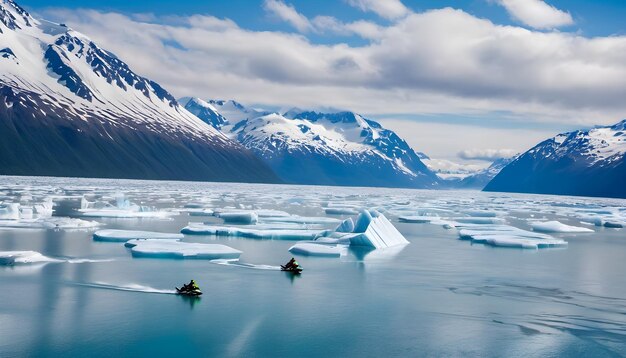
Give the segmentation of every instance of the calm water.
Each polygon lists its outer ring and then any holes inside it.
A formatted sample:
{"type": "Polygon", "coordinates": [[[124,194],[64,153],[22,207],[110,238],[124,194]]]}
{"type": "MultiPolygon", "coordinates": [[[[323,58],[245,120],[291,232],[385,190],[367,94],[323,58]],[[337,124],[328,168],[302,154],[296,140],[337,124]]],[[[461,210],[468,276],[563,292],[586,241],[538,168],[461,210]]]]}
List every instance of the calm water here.
{"type": "MultiPolygon", "coordinates": [[[[92,241],[93,231],[0,229],[0,251],[34,250],[53,258],[91,259],[97,262],[0,266],[0,356],[169,356],[186,353],[195,356],[574,356],[626,356],[626,230],[582,225],[576,216],[584,211],[624,213],[625,201],[615,200],[466,192],[228,184],[96,180],[0,177],[0,195],[5,200],[39,201],[47,196],[87,195],[91,199],[108,200],[122,192],[132,202],[168,210],[201,201],[215,208],[237,206],[283,210],[295,215],[324,216],[323,204],[380,208],[412,244],[402,248],[365,253],[352,251],[341,258],[297,257],[306,270],[299,278],[282,272],[221,265],[205,261],[133,258],[123,244],[92,241]],[[456,217],[465,209],[493,209],[510,224],[527,230],[527,218],[555,219],[567,224],[592,228],[592,234],[553,234],[570,242],[566,249],[523,250],[486,247],[459,240],[456,229],[447,230],[438,225],[398,223],[397,215],[425,210],[442,210],[443,216],[456,217]],[[205,293],[201,299],[193,300],[171,294],[142,292],[154,289],[167,291],[194,277],[205,293]]],[[[220,243],[242,250],[241,263],[277,265],[289,260],[292,241],[233,239],[189,235],[185,241],[220,243]]],[[[177,232],[191,221],[221,222],[217,218],[195,217],[182,213],[166,220],[148,219],[93,219],[110,228],[177,232]]]]}

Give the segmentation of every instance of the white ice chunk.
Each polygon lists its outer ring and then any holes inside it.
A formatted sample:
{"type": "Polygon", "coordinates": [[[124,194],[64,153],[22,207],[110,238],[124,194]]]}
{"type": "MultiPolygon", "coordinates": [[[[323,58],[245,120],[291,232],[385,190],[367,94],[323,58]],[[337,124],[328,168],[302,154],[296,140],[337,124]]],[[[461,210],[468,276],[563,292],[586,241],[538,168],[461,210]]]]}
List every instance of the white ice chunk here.
{"type": "Polygon", "coordinates": [[[0,219],[5,220],[19,220],[20,218],[20,204],[16,203],[3,203],[5,204],[0,204],[0,219]]]}
{"type": "Polygon", "coordinates": [[[321,217],[306,217],[293,215],[286,217],[271,217],[263,218],[261,222],[278,222],[291,223],[312,224],[333,224],[338,223],[341,221],[335,218],[321,217]]]}
{"type": "Polygon", "coordinates": [[[170,240],[147,240],[139,241],[139,239],[131,249],[131,253],[135,257],[169,258],[174,259],[201,259],[206,260],[229,259],[238,259],[242,252],[225,245],[214,244],[189,243],[170,240]]]}
{"type": "Polygon", "coordinates": [[[297,243],[290,248],[289,251],[294,254],[299,255],[311,256],[330,257],[339,257],[346,254],[347,248],[339,245],[335,246],[325,245],[313,243],[297,243]]]}
{"type": "Polygon", "coordinates": [[[178,214],[176,212],[166,211],[155,211],[150,208],[144,207],[134,207],[130,209],[109,208],[95,209],[81,209],[82,216],[87,217],[110,218],[147,218],[164,219],[178,214]]]}
{"type": "MultiPolygon", "coordinates": [[[[156,240],[154,239],[132,239],[125,242],[124,246],[130,248],[134,247],[141,243],[147,241],[154,240],[156,240]]],[[[157,240],[161,242],[179,242],[182,240],[180,239],[156,239],[157,240]]]]}
{"type": "Polygon", "coordinates": [[[358,210],[357,212],[354,208],[352,208],[351,208],[329,207],[331,208],[325,208],[324,210],[327,215],[354,215],[358,214],[358,210]]]}
{"type": "Polygon", "coordinates": [[[440,217],[434,216],[426,216],[415,215],[411,216],[400,216],[399,219],[400,222],[409,223],[432,223],[433,221],[437,221],[441,220],[440,217]]]}
{"type": "Polygon", "coordinates": [[[262,218],[271,217],[286,217],[290,216],[290,214],[284,211],[269,209],[259,209],[254,211],[262,218]]]}
{"type": "Polygon", "coordinates": [[[590,233],[594,232],[592,229],[581,227],[572,226],[564,224],[558,221],[549,221],[547,222],[534,222],[530,224],[534,231],[542,232],[561,233],[590,233]]]}
{"type": "Polygon", "coordinates": [[[352,233],[354,230],[355,226],[354,221],[351,219],[353,218],[349,218],[345,220],[335,229],[336,232],[347,233],[352,233]]]}
{"type": "Polygon", "coordinates": [[[284,240],[314,240],[316,237],[324,235],[325,231],[321,230],[295,229],[256,229],[254,225],[248,228],[227,226],[193,224],[186,227],[181,230],[182,234],[195,235],[210,235],[259,239],[284,240]]]}
{"type": "Polygon", "coordinates": [[[258,220],[258,215],[256,212],[242,211],[234,211],[230,212],[219,212],[218,216],[224,220],[224,222],[229,223],[252,224],[256,223],[258,220]]]}
{"type": "Polygon", "coordinates": [[[64,261],[55,259],[45,256],[38,252],[34,251],[7,251],[3,252],[0,252],[0,265],[32,264],[33,263],[60,262],[64,261]]]}
{"type": "Polygon", "coordinates": [[[462,217],[458,218],[453,219],[459,223],[481,224],[500,224],[504,223],[504,219],[499,218],[485,217],[462,217]]]}
{"type": "Polygon", "coordinates": [[[212,216],[214,215],[214,211],[210,209],[187,209],[186,212],[188,212],[189,216],[212,216]]]}
{"type": "Polygon", "coordinates": [[[88,221],[79,219],[59,217],[50,217],[52,218],[34,219],[12,220],[0,220],[0,228],[23,229],[55,229],[62,230],[85,229],[91,229],[100,226],[100,223],[93,221],[88,221]]]}
{"type": "Polygon", "coordinates": [[[567,246],[567,242],[563,240],[553,239],[528,239],[515,236],[501,235],[496,235],[492,236],[485,236],[480,239],[473,240],[474,243],[481,243],[493,246],[500,247],[518,248],[527,249],[535,249],[567,246]]]}
{"type": "Polygon", "coordinates": [[[177,233],[174,234],[170,233],[166,233],[142,231],[124,230],[100,230],[93,233],[93,238],[95,241],[118,242],[125,242],[132,239],[168,239],[179,240],[184,238],[184,235],[177,233]]]}
{"type": "Polygon", "coordinates": [[[483,210],[464,210],[463,213],[468,215],[472,217],[496,217],[497,213],[493,211],[483,210]]]}
{"type": "Polygon", "coordinates": [[[350,245],[372,247],[376,249],[408,244],[409,243],[404,237],[391,223],[385,216],[374,210],[373,211],[363,210],[359,216],[356,223],[354,233],[363,233],[350,238],[350,245]]]}

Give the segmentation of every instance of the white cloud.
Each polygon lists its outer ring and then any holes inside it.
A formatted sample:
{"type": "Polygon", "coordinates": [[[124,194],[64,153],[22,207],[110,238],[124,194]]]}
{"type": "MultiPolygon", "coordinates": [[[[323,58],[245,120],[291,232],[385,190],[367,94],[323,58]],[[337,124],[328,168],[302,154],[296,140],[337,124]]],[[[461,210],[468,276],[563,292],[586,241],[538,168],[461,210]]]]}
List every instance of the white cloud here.
{"type": "MultiPolygon", "coordinates": [[[[530,123],[543,120],[568,124],[608,124],[623,118],[626,111],[626,36],[588,38],[575,34],[538,32],[518,27],[497,25],[459,10],[447,8],[420,13],[413,13],[386,27],[364,22],[344,24],[333,18],[313,19],[336,31],[358,31],[371,42],[360,46],[312,44],[305,36],[278,32],[245,30],[230,20],[206,16],[157,18],[160,21],[141,21],[131,16],[93,11],[52,11],[47,14],[86,33],[103,47],[114,52],[138,72],[157,81],[177,96],[192,95],[202,97],[236,98],[245,103],[263,103],[268,105],[310,107],[324,106],[350,109],[366,114],[466,114],[474,116],[502,111],[530,123]]],[[[454,154],[468,147],[454,149],[454,154]]],[[[504,148],[506,144],[487,147],[504,148]]]]}
{"type": "Polygon", "coordinates": [[[313,27],[307,17],[297,12],[297,10],[291,5],[289,5],[279,0],[265,0],[264,5],[264,9],[270,13],[276,16],[282,20],[290,24],[300,32],[306,32],[311,31],[313,27]]]}
{"type": "Polygon", "coordinates": [[[498,3],[502,5],[513,18],[531,27],[539,29],[551,29],[574,24],[574,21],[569,13],[558,9],[541,0],[497,0],[498,3]]]}
{"type": "Polygon", "coordinates": [[[510,149],[467,149],[458,153],[458,157],[465,160],[472,160],[493,161],[497,159],[504,158],[509,158],[517,154],[518,152],[514,150],[510,149]]]}
{"type": "Polygon", "coordinates": [[[350,5],[358,8],[364,11],[371,11],[384,18],[392,20],[408,15],[411,11],[399,0],[346,0],[350,5]]]}

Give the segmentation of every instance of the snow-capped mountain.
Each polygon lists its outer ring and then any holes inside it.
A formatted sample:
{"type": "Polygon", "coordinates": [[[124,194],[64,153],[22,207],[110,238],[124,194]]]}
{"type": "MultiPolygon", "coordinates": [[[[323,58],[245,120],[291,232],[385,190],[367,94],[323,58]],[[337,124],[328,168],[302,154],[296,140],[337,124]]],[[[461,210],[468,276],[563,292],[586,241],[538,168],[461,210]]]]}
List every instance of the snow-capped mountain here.
{"type": "Polygon", "coordinates": [[[186,107],[195,113],[201,113],[200,118],[207,123],[214,125],[214,118],[223,117],[228,121],[219,125],[223,132],[255,153],[273,168],[281,179],[290,183],[334,185],[376,186],[432,188],[437,186],[439,181],[435,174],[424,165],[415,151],[395,133],[384,128],[378,123],[351,112],[323,113],[293,109],[282,114],[269,111],[248,108],[234,101],[204,101],[196,99],[186,99],[186,107]],[[202,110],[196,108],[205,104],[202,110]]]}
{"type": "Polygon", "coordinates": [[[509,158],[500,158],[495,160],[489,167],[485,168],[465,177],[452,185],[452,187],[456,188],[471,189],[483,189],[499,172],[517,157],[511,157],[509,158]]]}
{"type": "Polygon", "coordinates": [[[504,168],[486,187],[485,191],[504,191],[549,194],[610,197],[626,198],[626,163],[625,159],[626,147],[626,119],[612,126],[600,127],[589,130],[581,130],[560,134],[541,143],[520,156],[504,168]]]}
{"type": "Polygon", "coordinates": [[[273,181],[277,179],[270,169],[247,150],[212,127],[204,123],[180,105],[173,96],[155,82],[134,73],[123,61],[97,45],[86,36],[67,27],[34,18],[12,0],[0,0],[0,174],[79,176],[204,180],[255,181],[273,181]]]}

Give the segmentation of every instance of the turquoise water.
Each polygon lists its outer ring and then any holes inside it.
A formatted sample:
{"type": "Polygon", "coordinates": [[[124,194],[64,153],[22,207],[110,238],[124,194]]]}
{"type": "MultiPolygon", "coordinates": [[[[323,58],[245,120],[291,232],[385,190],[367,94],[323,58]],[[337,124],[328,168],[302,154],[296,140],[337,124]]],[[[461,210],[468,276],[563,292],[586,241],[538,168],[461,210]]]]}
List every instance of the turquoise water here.
{"type": "MultiPolygon", "coordinates": [[[[238,206],[283,210],[297,215],[324,216],[322,206],[330,204],[380,208],[411,243],[405,247],[370,252],[352,251],[340,258],[297,257],[305,271],[298,277],[278,271],[216,264],[208,261],[134,258],[123,244],[92,241],[93,231],[0,229],[0,251],[35,250],[50,258],[91,260],[0,267],[0,356],[169,356],[183,354],[201,356],[626,356],[626,231],[581,224],[577,215],[582,210],[623,214],[626,201],[616,200],[471,192],[289,186],[0,177],[0,192],[4,200],[38,201],[48,196],[87,195],[90,200],[107,200],[122,192],[132,202],[167,210],[202,200],[214,208],[238,206]],[[568,248],[535,250],[495,248],[459,240],[457,231],[439,225],[398,223],[397,215],[425,209],[448,210],[444,216],[457,217],[463,209],[492,209],[510,225],[527,229],[529,218],[552,220],[595,230],[588,234],[553,234],[569,242],[568,248]],[[205,293],[199,300],[169,294],[172,289],[194,277],[205,293]]],[[[291,241],[186,236],[185,241],[225,244],[242,251],[241,263],[276,266],[289,260],[291,241]]],[[[168,219],[121,219],[91,218],[108,228],[177,232],[191,221],[221,223],[218,218],[192,217],[183,212],[168,219]]]]}

